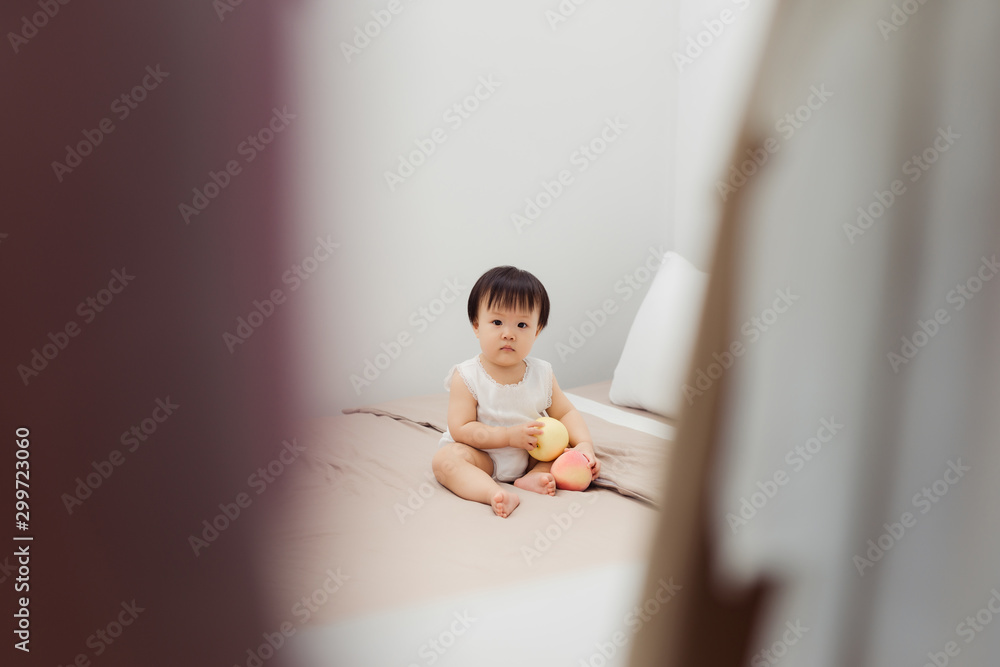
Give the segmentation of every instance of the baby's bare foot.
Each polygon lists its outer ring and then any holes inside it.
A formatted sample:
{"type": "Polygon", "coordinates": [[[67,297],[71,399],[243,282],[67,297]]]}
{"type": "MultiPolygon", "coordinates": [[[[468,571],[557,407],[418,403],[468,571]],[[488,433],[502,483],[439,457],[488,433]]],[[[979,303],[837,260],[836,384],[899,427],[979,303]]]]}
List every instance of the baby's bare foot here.
{"type": "Polygon", "coordinates": [[[495,514],[503,518],[508,517],[519,504],[519,496],[501,488],[493,497],[491,501],[491,505],[495,514]]]}
{"type": "Polygon", "coordinates": [[[546,472],[531,472],[520,478],[514,481],[514,485],[519,488],[541,494],[546,495],[555,495],[556,488],[556,484],[553,474],[546,472]]]}

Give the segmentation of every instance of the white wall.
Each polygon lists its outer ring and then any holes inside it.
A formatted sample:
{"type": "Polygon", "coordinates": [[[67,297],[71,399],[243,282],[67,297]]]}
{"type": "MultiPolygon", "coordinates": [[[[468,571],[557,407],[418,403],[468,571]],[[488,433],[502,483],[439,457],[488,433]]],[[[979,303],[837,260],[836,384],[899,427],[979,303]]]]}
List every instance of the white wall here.
{"type": "Polygon", "coordinates": [[[289,55],[297,79],[290,84],[303,143],[293,183],[296,228],[287,252],[305,256],[320,233],[341,244],[334,257],[320,267],[300,292],[306,318],[298,325],[300,358],[309,370],[304,400],[309,411],[324,414],[405,395],[443,391],[442,379],[450,366],[479,352],[465,313],[467,293],[480,273],[498,264],[513,264],[537,274],[552,299],[552,315],[532,354],[552,361],[562,387],[610,378],[642,293],[651,248],[669,249],[672,242],[672,92],[677,71],[670,57],[676,9],[655,0],[588,0],[565,20],[552,27],[545,12],[559,8],[559,1],[473,2],[469,0],[399,1],[400,12],[348,64],[340,46],[390,2],[330,3],[305,1],[292,29],[299,50],[289,55]],[[534,223],[518,232],[510,218],[564,168],[573,181],[534,223]],[[437,127],[448,137],[413,174],[391,192],[383,173],[397,168],[399,154],[412,152],[437,127]],[[617,309],[575,354],[559,356],[557,344],[570,345],[571,332],[608,298],[617,309]],[[609,118],[628,126],[584,172],[570,160],[581,145],[600,135],[609,118]],[[401,334],[413,342],[357,392],[350,380],[401,334]],[[476,91],[481,76],[500,84],[459,127],[444,112],[476,91]],[[459,298],[425,326],[418,309],[433,306],[450,279],[461,285],[459,298]],[[631,275],[641,289],[630,294],[624,276],[631,275]]]}

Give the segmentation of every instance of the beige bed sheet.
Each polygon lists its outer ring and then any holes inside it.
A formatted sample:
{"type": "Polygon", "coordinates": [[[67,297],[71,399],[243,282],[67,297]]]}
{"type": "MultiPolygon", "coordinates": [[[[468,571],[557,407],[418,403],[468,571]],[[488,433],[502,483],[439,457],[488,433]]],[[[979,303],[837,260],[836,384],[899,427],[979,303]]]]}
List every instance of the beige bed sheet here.
{"type": "Polygon", "coordinates": [[[522,503],[508,519],[496,518],[488,506],[460,499],[438,484],[429,468],[447,413],[447,394],[397,400],[352,414],[316,419],[308,424],[302,465],[296,466],[280,511],[274,514],[263,549],[277,613],[289,616],[299,599],[321,587],[331,574],[338,574],[342,584],[321,607],[309,614],[308,624],[322,624],[471,591],[502,587],[563,572],[617,562],[645,560],[657,511],[654,504],[663,491],[657,488],[672,443],[585,414],[610,485],[623,486],[622,492],[593,487],[585,492],[558,491],[554,498],[516,490],[522,503]],[[649,498],[644,502],[623,494],[649,498]]]}

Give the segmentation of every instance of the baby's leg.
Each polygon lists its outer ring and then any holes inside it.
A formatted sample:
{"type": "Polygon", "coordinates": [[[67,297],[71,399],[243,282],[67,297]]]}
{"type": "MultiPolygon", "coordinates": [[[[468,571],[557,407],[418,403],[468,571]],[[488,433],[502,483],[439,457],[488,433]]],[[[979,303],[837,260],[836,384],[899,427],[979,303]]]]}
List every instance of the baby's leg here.
{"type": "Polygon", "coordinates": [[[505,489],[492,479],[493,465],[492,459],[486,453],[462,443],[449,443],[439,448],[432,461],[432,469],[438,481],[447,488],[460,497],[489,505],[498,516],[505,518],[518,506],[519,500],[517,495],[505,489]]]}
{"type": "Polygon", "coordinates": [[[556,487],[556,483],[553,475],[549,472],[552,464],[552,461],[547,462],[539,461],[532,459],[534,465],[530,467],[527,473],[520,478],[514,481],[515,487],[545,495],[555,495],[556,487]]]}

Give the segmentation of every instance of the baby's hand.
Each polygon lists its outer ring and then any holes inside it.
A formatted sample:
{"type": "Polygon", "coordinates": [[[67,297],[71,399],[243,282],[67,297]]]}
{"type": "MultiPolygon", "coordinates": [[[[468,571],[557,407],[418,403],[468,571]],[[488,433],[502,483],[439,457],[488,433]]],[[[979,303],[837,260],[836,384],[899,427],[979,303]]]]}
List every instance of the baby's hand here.
{"type": "Polygon", "coordinates": [[[592,480],[596,479],[599,476],[601,468],[601,463],[597,458],[592,444],[588,442],[581,442],[576,445],[575,449],[583,454],[588,460],[590,465],[592,480]]]}
{"type": "Polygon", "coordinates": [[[520,448],[529,451],[533,451],[537,445],[537,436],[543,432],[543,424],[536,421],[523,424],[507,427],[508,442],[510,447],[520,448]]]}
{"type": "Polygon", "coordinates": [[[596,457],[596,455],[590,455],[590,463],[592,478],[593,481],[600,475],[601,467],[601,463],[596,457]]]}

